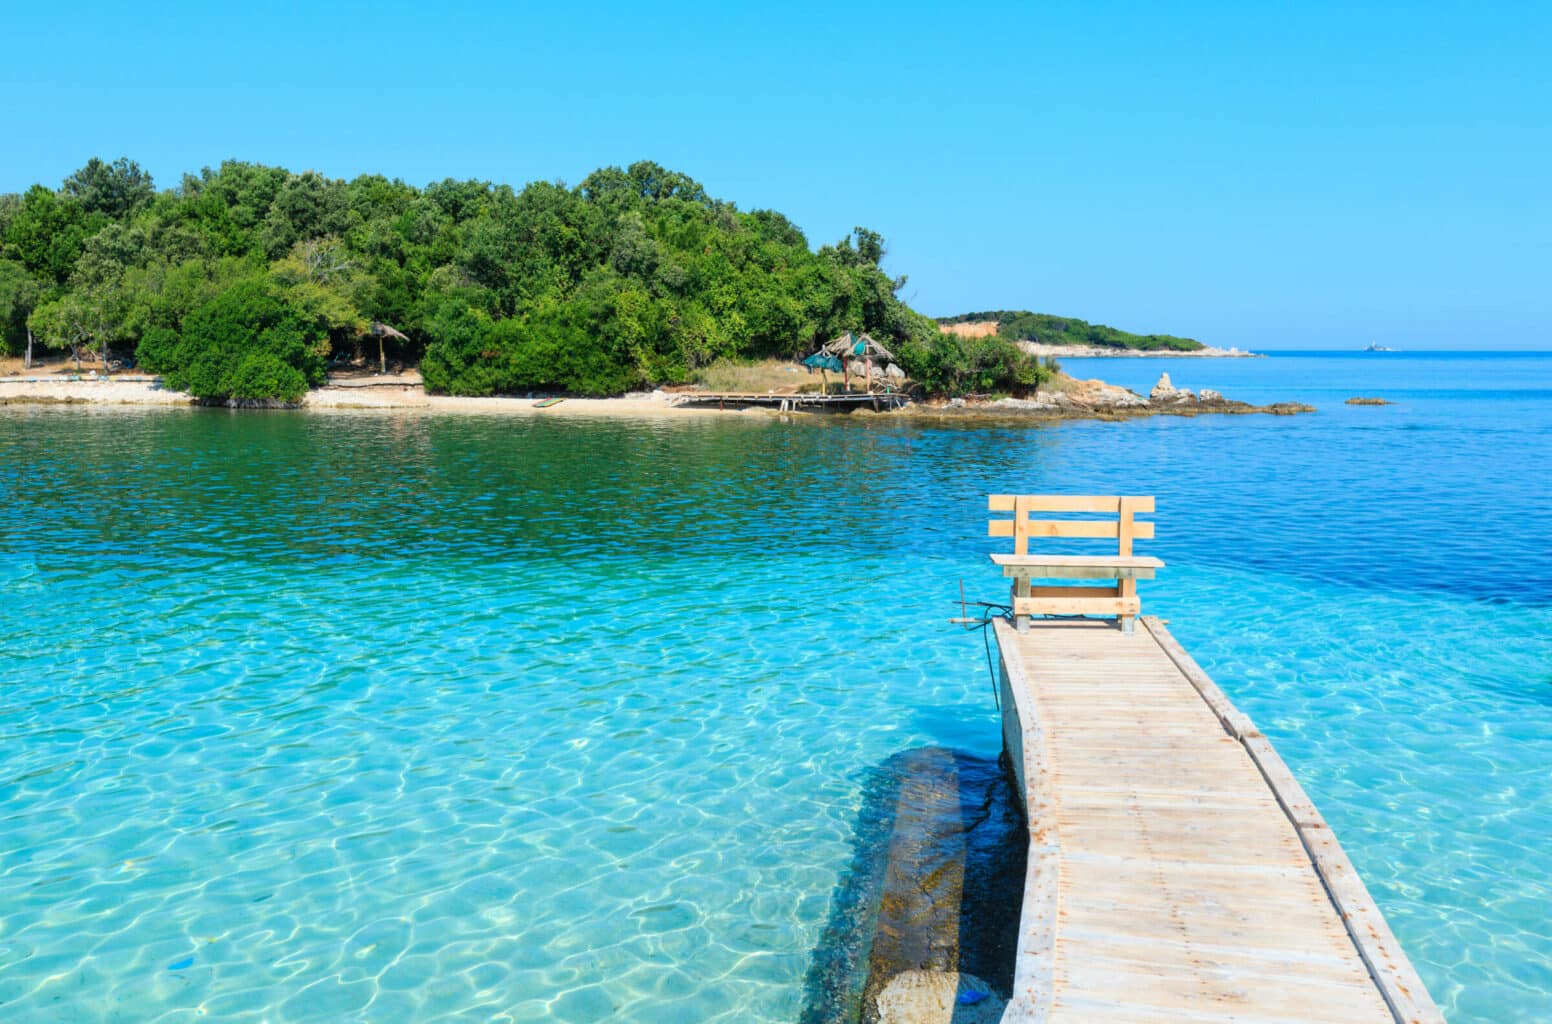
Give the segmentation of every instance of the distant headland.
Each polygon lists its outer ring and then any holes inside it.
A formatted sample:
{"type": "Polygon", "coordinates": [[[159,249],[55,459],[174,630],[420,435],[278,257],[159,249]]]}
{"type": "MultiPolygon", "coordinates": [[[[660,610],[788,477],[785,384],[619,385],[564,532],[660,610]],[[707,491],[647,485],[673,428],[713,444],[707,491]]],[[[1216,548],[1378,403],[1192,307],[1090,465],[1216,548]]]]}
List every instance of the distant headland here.
{"type": "Polygon", "coordinates": [[[1254,357],[1259,354],[1232,348],[1219,348],[1205,345],[1194,339],[1158,334],[1140,335],[1071,317],[1064,317],[1021,310],[1015,311],[1002,310],[968,313],[937,320],[942,331],[966,338],[997,337],[1013,342],[1025,353],[1034,356],[1063,356],[1072,358],[1162,356],[1207,357],[1254,357]]]}

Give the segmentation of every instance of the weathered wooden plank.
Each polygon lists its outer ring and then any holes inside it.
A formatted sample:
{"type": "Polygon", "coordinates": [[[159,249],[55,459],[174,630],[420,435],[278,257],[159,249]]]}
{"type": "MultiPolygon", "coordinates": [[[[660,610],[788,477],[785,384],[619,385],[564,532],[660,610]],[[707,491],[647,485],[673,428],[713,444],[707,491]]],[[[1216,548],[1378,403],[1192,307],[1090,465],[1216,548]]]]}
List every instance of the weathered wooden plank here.
{"type": "MultiPolygon", "coordinates": [[[[1110,539],[1121,537],[1121,523],[1115,520],[1052,520],[1032,519],[1027,521],[1027,535],[1035,537],[1110,539]]],[[[1147,521],[1136,521],[1127,535],[1132,538],[1151,539],[1154,535],[1154,523],[1147,521]]],[[[1123,556],[1130,556],[1130,549],[1117,553],[1123,556]]]]}
{"type": "Polygon", "coordinates": [[[1026,555],[1028,551],[1028,539],[1031,534],[1031,523],[1029,517],[1029,504],[1031,500],[1029,496],[1016,496],[1014,504],[1014,554],[1019,555],[1026,555]]]}
{"type": "MultiPolygon", "coordinates": [[[[1143,497],[1049,495],[1028,495],[1031,510],[1039,512],[1067,512],[1118,513],[1122,502],[1130,502],[1134,512],[1154,512],[1154,497],[1143,497]]],[[[988,511],[1013,511],[1017,495],[988,495],[988,511]]]]}
{"type": "Polygon", "coordinates": [[[1158,618],[1151,615],[1144,620],[1147,630],[1232,734],[1237,734],[1298,834],[1364,962],[1396,1018],[1409,1024],[1443,1024],[1443,1018],[1357,873],[1321,815],[1271,745],[1173,638],[1158,618]]]}
{"type": "Polygon", "coordinates": [[[1117,587],[1092,587],[1056,585],[1058,586],[1037,586],[1031,587],[1027,596],[1034,597],[1115,597],[1120,595],[1117,587]]]}
{"type": "Polygon", "coordinates": [[[1020,724],[1020,778],[1030,836],[1012,992],[1002,1019],[1005,1024],[1048,1024],[1053,995],[1056,936],[1060,912],[1060,845],[1056,800],[1042,720],[1033,707],[1033,696],[1015,640],[1016,632],[1004,619],[992,622],[1000,653],[1000,677],[1004,692],[1003,708],[1010,708],[1020,724]]]}
{"type": "Polygon", "coordinates": [[[1018,578],[1108,580],[1127,578],[1134,579],[1155,579],[1155,569],[1123,567],[1119,568],[1073,566],[1037,565],[1028,567],[1007,567],[1002,570],[1005,577],[1018,578]]]}
{"type": "Polygon", "coordinates": [[[1095,597],[1067,598],[1045,597],[1015,597],[1013,610],[1016,615],[1071,615],[1075,614],[1092,615],[1137,615],[1140,609],[1140,603],[1137,598],[1095,597]]]}
{"type": "Polygon", "coordinates": [[[1043,554],[1018,556],[1006,553],[991,553],[990,558],[993,563],[1001,567],[1062,567],[1091,566],[1109,568],[1163,568],[1165,563],[1156,557],[1135,555],[1128,557],[1101,555],[1059,555],[1043,554]]]}
{"type": "MultiPolygon", "coordinates": [[[[1040,881],[1041,908],[1059,911],[1039,940],[1049,943],[1049,975],[1023,997],[1016,991],[1004,1021],[1064,1023],[1104,1021],[1324,1021],[1438,1023],[1441,1019],[1409,964],[1314,806],[1264,738],[1178,647],[1156,619],[1132,638],[1088,622],[1040,622],[1024,634],[999,621],[996,631],[1006,678],[1005,707],[1016,707],[1026,775],[1030,773],[1029,728],[1039,731],[1042,755],[1037,777],[1043,835],[1061,838],[1043,851],[1057,862],[1040,881]],[[1388,979],[1364,953],[1364,943],[1391,959],[1388,979]]],[[[1113,601],[1119,598],[1084,597],[1071,601],[1113,601]]],[[[1064,600],[1031,595],[1029,603],[1064,600]]]]}

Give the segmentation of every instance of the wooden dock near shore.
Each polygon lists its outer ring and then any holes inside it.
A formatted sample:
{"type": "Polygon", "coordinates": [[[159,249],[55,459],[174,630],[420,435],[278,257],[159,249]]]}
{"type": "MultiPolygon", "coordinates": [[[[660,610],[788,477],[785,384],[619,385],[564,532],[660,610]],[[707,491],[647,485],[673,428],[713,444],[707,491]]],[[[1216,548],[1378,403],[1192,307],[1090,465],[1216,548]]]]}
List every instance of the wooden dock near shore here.
{"type": "Polygon", "coordinates": [[[1442,1024],[1443,1018],[1333,834],[1264,736],[1230,702],[1154,617],[1129,636],[1109,621],[1036,619],[1022,633],[1004,619],[993,622],[1000,651],[1004,739],[1025,804],[1030,846],[1014,986],[1004,1024],[1295,1024],[1299,1022],[1442,1024]]]}
{"type": "Polygon", "coordinates": [[[837,411],[850,411],[857,408],[866,407],[878,411],[890,411],[910,403],[908,396],[897,392],[884,393],[868,392],[833,394],[801,393],[713,392],[686,392],[677,392],[673,397],[673,404],[716,404],[720,408],[758,406],[774,407],[781,411],[795,411],[801,409],[823,409],[837,411]]]}

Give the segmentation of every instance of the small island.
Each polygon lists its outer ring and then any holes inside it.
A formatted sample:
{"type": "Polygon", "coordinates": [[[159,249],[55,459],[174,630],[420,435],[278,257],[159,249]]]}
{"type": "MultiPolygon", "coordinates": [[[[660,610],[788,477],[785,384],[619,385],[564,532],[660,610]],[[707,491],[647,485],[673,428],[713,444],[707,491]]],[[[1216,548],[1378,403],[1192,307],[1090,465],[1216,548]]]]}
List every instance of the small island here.
{"type": "Polygon", "coordinates": [[[978,313],[938,322],[910,308],[897,295],[907,279],[884,272],[885,239],[865,227],[817,250],[788,218],[772,210],[743,211],[685,175],[648,161],[597,170],[575,186],[539,181],[518,189],[490,182],[445,180],[420,188],[372,174],[346,181],[236,160],[203,170],[160,192],[135,161],[92,159],[55,189],[39,184],[0,203],[0,401],[113,401],[271,407],[414,403],[407,390],[429,400],[534,395],[597,399],[701,389],[754,367],[817,368],[864,376],[897,398],[925,409],[997,406],[1054,415],[1131,415],[1146,411],[1240,411],[1210,398],[1163,402],[1065,378],[1052,353],[1205,354],[1194,339],[1132,334],[1078,320],[1024,312],[978,313]],[[867,338],[868,351],[836,345],[842,338],[867,338]]]}

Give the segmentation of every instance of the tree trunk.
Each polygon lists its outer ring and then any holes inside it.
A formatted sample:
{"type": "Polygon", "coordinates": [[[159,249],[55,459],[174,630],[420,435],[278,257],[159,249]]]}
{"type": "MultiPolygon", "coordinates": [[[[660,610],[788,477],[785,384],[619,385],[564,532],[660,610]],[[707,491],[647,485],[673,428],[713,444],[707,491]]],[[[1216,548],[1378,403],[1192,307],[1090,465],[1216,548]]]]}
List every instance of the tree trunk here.
{"type": "Polygon", "coordinates": [[[380,369],[380,374],[386,375],[386,365],[384,343],[384,338],[380,333],[378,337],[379,343],[380,369]]]}
{"type": "Polygon", "coordinates": [[[29,327],[27,331],[27,345],[24,360],[24,369],[31,370],[33,363],[33,335],[29,327]]]}

